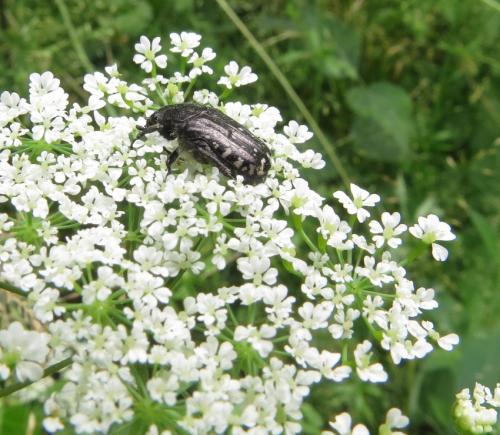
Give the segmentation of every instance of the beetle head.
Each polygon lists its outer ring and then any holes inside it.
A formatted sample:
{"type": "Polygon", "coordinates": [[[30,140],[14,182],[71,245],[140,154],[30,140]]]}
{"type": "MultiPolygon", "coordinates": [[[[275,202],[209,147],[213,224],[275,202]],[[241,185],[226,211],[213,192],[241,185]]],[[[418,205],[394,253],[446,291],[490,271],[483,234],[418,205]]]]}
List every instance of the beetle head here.
{"type": "Polygon", "coordinates": [[[145,127],[139,128],[140,132],[136,139],[141,139],[144,135],[157,131],[165,138],[168,140],[173,140],[177,135],[171,112],[171,107],[167,106],[161,109],[160,109],[155,112],[147,119],[145,127]]]}

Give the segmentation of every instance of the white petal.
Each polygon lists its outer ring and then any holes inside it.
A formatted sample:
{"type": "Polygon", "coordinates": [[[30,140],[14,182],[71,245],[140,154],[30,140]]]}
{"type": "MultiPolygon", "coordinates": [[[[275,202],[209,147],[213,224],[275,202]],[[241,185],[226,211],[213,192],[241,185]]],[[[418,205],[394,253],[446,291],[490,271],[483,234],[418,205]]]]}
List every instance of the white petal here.
{"type": "Polygon", "coordinates": [[[435,260],[440,261],[444,261],[447,259],[448,255],[448,250],[442,246],[436,243],[432,243],[432,254],[435,260]]]}
{"type": "Polygon", "coordinates": [[[43,371],[42,367],[38,364],[28,361],[22,361],[17,364],[16,369],[16,375],[17,379],[21,382],[28,381],[35,381],[41,379],[43,375],[43,371]]]}
{"type": "Polygon", "coordinates": [[[346,435],[350,433],[352,420],[350,415],[346,412],[343,413],[338,415],[337,415],[334,422],[330,422],[330,426],[339,432],[340,435],[346,435]]]}
{"type": "Polygon", "coordinates": [[[351,433],[351,435],[370,435],[370,433],[368,429],[363,425],[361,424],[357,424],[353,429],[351,433]]]}
{"type": "Polygon", "coordinates": [[[438,345],[443,349],[449,351],[451,351],[453,347],[459,343],[459,337],[457,334],[451,333],[438,339],[438,345]]]}
{"type": "Polygon", "coordinates": [[[167,65],[167,56],[165,55],[161,55],[157,57],[156,56],[155,61],[156,63],[159,68],[165,68],[167,65]]]}
{"type": "Polygon", "coordinates": [[[145,59],[145,57],[141,54],[135,54],[133,58],[133,61],[138,64],[141,64],[145,59]]]}
{"type": "Polygon", "coordinates": [[[408,425],[409,423],[409,418],[402,414],[402,412],[397,408],[391,408],[388,412],[386,417],[386,421],[390,428],[402,428],[408,425]]]}
{"type": "Polygon", "coordinates": [[[416,238],[421,239],[423,235],[423,232],[421,227],[417,225],[415,225],[409,228],[410,235],[411,234],[416,238]]]}

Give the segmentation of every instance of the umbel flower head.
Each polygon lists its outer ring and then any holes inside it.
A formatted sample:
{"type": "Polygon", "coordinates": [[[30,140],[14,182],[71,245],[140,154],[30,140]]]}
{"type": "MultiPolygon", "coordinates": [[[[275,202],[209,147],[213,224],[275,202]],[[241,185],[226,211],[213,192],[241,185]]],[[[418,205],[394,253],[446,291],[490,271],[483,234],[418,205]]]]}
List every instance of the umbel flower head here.
{"type": "MultiPolygon", "coordinates": [[[[0,333],[0,387],[36,379],[66,361],[65,368],[45,404],[45,428],[52,433],[70,425],[79,433],[97,433],[134,422],[157,432],[222,433],[301,433],[302,408],[315,384],[357,381],[373,383],[389,382],[387,364],[424,357],[437,345],[449,351],[458,341],[456,334],[441,336],[421,314],[437,308],[434,289],[420,287],[411,280],[402,264],[408,243],[407,227],[398,213],[379,210],[380,197],[352,184],[349,195],[339,190],[325,199],[301,176],[301,167],[321,169],[325,164],[320,154],[302,145],[313,135],[295,121],[284,122],[278,109],[262,103],[245,104],[227,99],[231,92],[258,79],[249,67],[229,62],[219,78],[210,66],[215,51],[201,45],[200,35],[185,32],[171,35],[170,56],[179,56],[189,74],[168,70],[160,38],[141,37],[134,60],[149,75],[139,83],[128,83],[115,65],[85,76],[83,88],[90,94],[85,105],[71,104],[53,73],[31,74],[28,98],[4,91],[0,98],[0,284],[24,296],[46,332],[28,332],[15,323],[0,333]],[[272,165],[263,182],[251,187],[241,176],[228,180],[211,164],[200,164],[184,152],[169,171],[167,160],[179,144],[155,132],[135,141],[147,118],[161,106],[191,101],[210,106],[227,114],[267,144],[272,165]],[[198,76],[215,75],[213,89],[197,88],[198,76]],[[16,330],[21,338],[40,333],[37,346],[12,338],[16,330]]],[[[399,410],[391,410],[386,429],[407,425],[399,410]]],[[[331,426],[341,433],[350,428],[351,419],[340,413],[331,426]]],[[[411,231],[419,238],[431,227],[419,221],[421,231],[411,231]]],[[[449,234],[436,234],[433,240],[450,240],[449,234]]],[[[361,424],[356,431],[366,433],[361,424]]]]}
{"type": "Polygon", "coordinates": [[[493,408],[500,408],[500,383],[497,384],[493,392],[482,384],[476,383],[471,397],[470,391],[467,387],[457,394],[454,410],[454,417],[459,428],[465,433],[477,434],[493,432],[495,426],[497,422],[497,411],[493,408]]]}

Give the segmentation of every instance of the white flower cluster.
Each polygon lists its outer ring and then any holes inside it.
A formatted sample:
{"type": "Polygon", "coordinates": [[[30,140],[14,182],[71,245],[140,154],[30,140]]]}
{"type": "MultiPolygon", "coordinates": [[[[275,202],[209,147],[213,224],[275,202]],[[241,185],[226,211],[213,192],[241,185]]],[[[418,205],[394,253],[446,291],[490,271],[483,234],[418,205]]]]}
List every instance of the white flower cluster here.
{"type": "MultiPolygon", "coordinates": [[[[136,85],[124,82],[115,65],[85,77],[84,88],[90,95],[87,105],[68,105],[67,95],[50,72],[31,75],[29,100],[4,91],[0,100],[0,281],[23,292],[50,336],[40,334],[36,346],[12,341],[12,332],[0,332],[0,375],[8,382],[13,369],[18,379],[38,379],[49,346],[52,352],[50,363],[72,356],[72,365],[63,373],[62,386],[45,402],[45,428],[53,433],[69,423],[80,433],[106,432],[112,425],[148,418],[158,429],[196,433],[300,433],[301,407],[316,382],[343,382],[355,373],[363,382],[385,382],[388,378],[382,359],[386,351],[397,365],[403,359],[423,358],[436,344],[449,351],[459,340],[455,334],[440,336],[431,322],[420,319],[421,313],[437,308],[434,289],[415,286],[403,266],[402,246],[408,231],[398,213],[383,212],[366,224],[380,198],[352,184],[351,195],[338,191],[332,195],[347,209],[347,221],[340,206],[314,192],[297,167],[323,168],[321,154],[296,147],[312,137],[307,128],[292,121],[282,129],[280,111],[268,105],[227,102],[208,89],[193,89],[195,77],[213,72],[205,63],[216,57],[210,47],[197,52],[200,36],[185,32],[171,35],[171,53],[177,53],[194,67],[187,76],[176,71],[166,78],[155,71],[166,66],[159,38],[141,38],[134,61],[152,75],[136,85]],[[186,153],[169,173],[166,158],[178,144],[154,133],[134,142],[139,127],[157,106],[191,100],[218,107],[267,143],[272,155],[272,166],[264,183],[253,186],[244,184],[242,177],[226,180],[215,167],[194,162],[186,153]],[[329,348],[317,348],[317,334],[329,334],[329,348]],[[13,361],[4,359],[15,350],[19,356],[13,361]],[[107,116],[110,105],[117,115],[107,116]],[[368,325],[371,335],[360,333],[368,325]]],[[[429,243],[452,239],[449,227],[430,216],[411,232],[429,243]]],[[[253,82],[257,77],[247,68],[230,61],[218,83],[230,88],[253,82]]]]}
{"type": "Polygon", "coordinates": [[[492,432],[497,422],[497,412],[494,408],[500,408],[500,383],[497,384],[493,392],[488,388],[476,382],[471,398],[470,390],[468,388],[464,389],[456,395],[456,401],[454,411],[454,416],[458,426],[464,433],[479,434],[492,432]]]}

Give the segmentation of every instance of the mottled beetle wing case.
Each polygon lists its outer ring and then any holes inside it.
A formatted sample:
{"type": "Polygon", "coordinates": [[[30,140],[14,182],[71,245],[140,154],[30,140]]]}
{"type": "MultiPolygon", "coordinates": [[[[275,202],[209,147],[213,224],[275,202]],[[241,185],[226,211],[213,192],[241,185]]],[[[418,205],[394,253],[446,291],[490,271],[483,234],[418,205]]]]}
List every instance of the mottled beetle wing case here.
{"type": "Polygon", "coordinates": [[[248,183],[254,184],[264,178],[270,168],[269,151],[267,146],[247,129],[233,119],[216,109],[206,107],[202,109],[199,115],[190,119],[189,126],[179,133],[179,139],[181,146],[190,151],[199,161],[207,163],[212,162],[219,168],[224,175],[233,178],[241,174],[248,183]]]}

